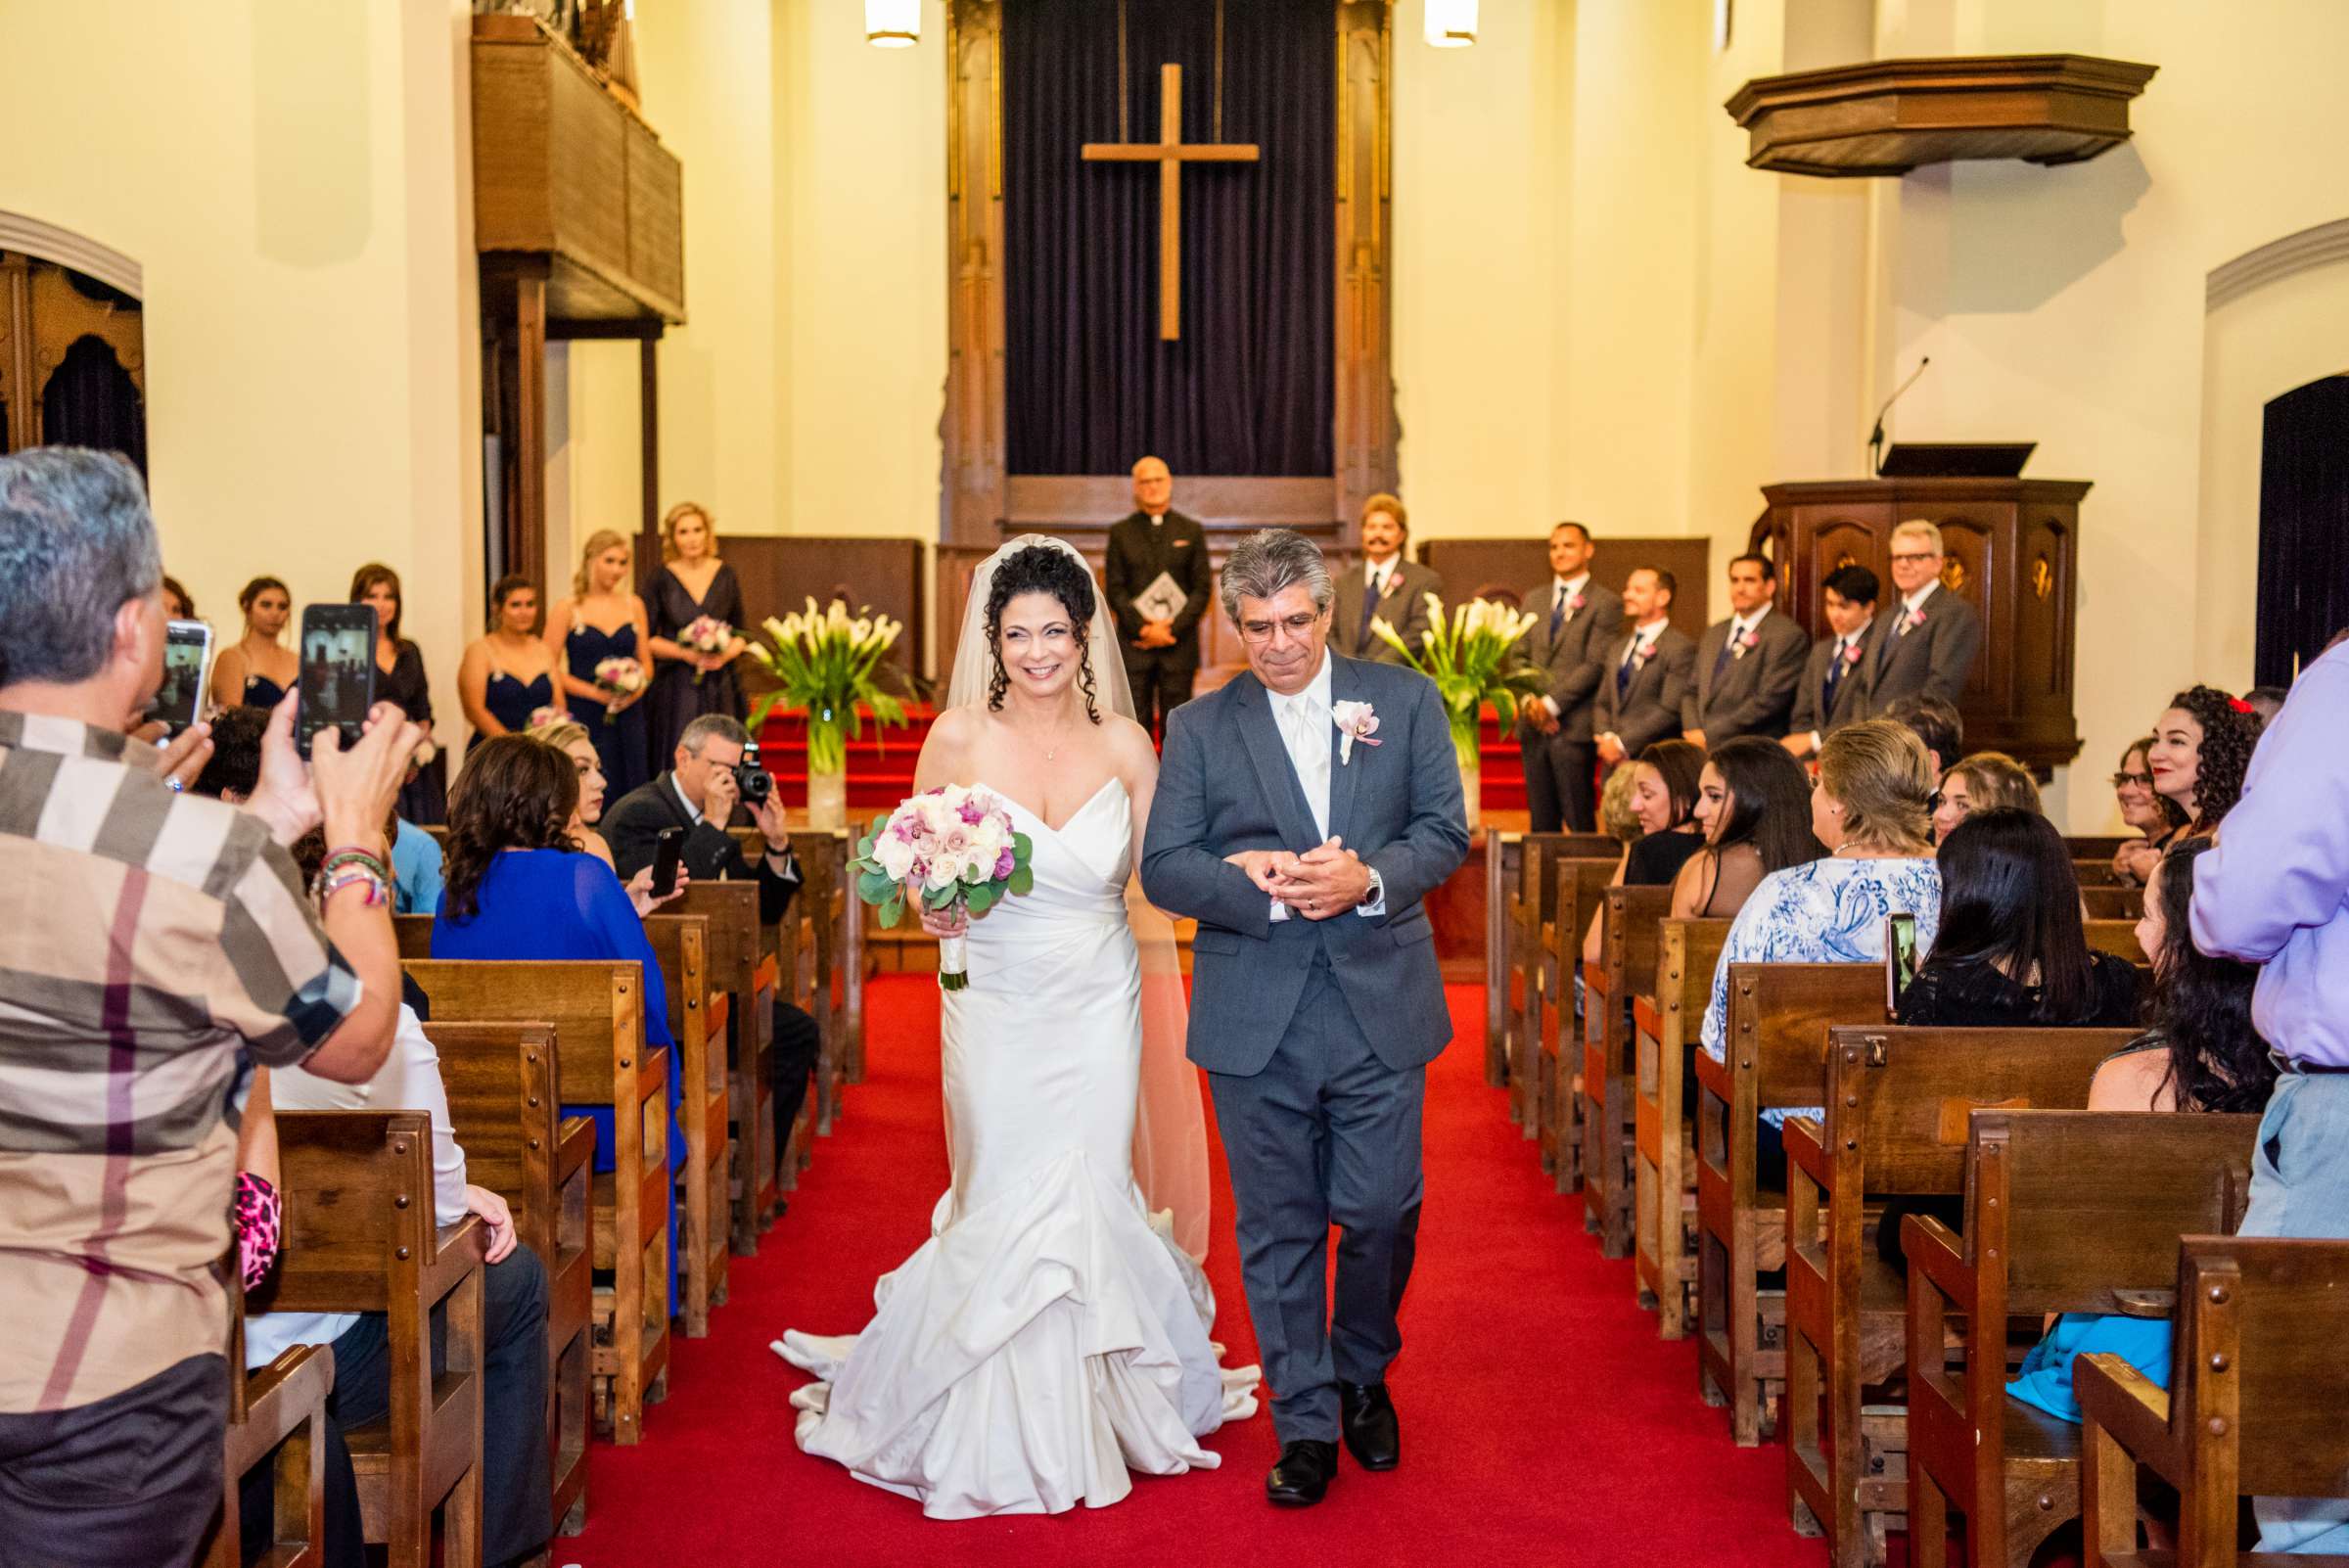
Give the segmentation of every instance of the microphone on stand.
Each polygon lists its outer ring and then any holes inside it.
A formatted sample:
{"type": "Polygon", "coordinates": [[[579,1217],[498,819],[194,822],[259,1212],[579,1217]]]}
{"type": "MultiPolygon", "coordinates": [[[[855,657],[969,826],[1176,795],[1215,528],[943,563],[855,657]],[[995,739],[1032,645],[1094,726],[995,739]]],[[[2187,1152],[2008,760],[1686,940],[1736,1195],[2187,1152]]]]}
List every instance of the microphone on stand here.
{"type": "Polygon", "coordinates": [[[1880,407],[1868,439],[1871,478],[1881,474],[1881,450],[1886,438],[1884,420],[1890,409],[1919,379],[1932,361],[1928,355],[1921,358],[1916,368],[1896,390],[1880,407]]]}

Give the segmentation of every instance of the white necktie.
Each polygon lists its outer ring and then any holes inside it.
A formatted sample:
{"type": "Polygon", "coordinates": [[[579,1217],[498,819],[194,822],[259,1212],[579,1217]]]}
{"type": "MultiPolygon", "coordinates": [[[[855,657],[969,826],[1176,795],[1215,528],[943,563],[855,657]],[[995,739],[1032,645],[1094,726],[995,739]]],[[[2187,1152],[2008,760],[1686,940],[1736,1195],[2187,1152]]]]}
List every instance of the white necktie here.
{"type": "Polygon", "coordinates": [[[1284,738],[1320,839],[1327,839],[1330,790],[1328,718],[1326,710],[1309,694],[1302,694],[1285,700],[1284,738]]]}

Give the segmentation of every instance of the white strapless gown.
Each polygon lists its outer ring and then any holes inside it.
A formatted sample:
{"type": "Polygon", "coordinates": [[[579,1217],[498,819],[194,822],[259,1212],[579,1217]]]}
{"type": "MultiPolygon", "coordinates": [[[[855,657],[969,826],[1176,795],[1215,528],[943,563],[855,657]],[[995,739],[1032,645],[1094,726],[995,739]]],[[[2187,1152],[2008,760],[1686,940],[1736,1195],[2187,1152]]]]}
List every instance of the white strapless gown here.
{"type": "Polygon", "coordinates": [[[1015,803],[1009,808],[1033,842],[1034,889],[975,920],[967,942],[969,988],[943,993],[943,1076],[953,1183],[935,1208],[932,1238],[875,1286],[876,1314],[861,1335],[828,1338],[789,1330],[773,1348],[819,1380],[794,1393],[799,1447],[847,1465],[859,1479],[920,1500],[928,1516],[951,1518],[1106,1506],[1128,1496],[1130,1470],[1165,1476],[1220,1463],[1197,1440],[1254,1411],[1258,1368],[1221,1369],[1209,1334],[1216,1309],[1209,1281],[1147,1210],[1130,1169],[1141,1045],[1138,960],[1123,899],[1131,861],[1131,803],[1114,778],[1057,833],[1015,803]]]}

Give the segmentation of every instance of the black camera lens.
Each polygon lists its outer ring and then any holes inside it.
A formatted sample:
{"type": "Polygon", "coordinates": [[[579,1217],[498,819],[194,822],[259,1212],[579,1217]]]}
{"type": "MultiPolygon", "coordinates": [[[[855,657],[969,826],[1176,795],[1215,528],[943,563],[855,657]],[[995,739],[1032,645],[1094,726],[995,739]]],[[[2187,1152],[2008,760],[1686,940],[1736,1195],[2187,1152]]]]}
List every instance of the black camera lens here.
{"type": "Polygon", "coordinates": [[[736,766],[734,772],[741,801],[747,806],[755,807],[764,804],[773,792],[773,779],[763,768],[747,761],[736,766]]]}

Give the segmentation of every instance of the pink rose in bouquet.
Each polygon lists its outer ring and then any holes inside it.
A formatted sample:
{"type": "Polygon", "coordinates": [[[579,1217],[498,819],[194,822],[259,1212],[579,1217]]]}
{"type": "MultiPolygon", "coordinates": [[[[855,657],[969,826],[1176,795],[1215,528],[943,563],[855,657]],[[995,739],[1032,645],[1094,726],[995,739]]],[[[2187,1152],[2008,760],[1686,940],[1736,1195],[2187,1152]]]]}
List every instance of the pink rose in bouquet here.
{"type": "MultiPolygon", "coordinates": [[[[909,900],[939,914],[960,907],[975,919],[1008,897],[1027,894],[1033,886],[1031,838],[1017,831],[1005,803],[984,786],[946,785],[907,799],[886,816],[876,816],[849,866],[860,900],[878,907],[881,925],[894,928],[909,900]]],[[[942,939],[939,970],[942,989],[952,991],[968,988],[963,938],[942,939]]]]}
{"type": "Polygon", "coordinates": [[[631,657],[612,657],[601,661],[594,667],[593,679],[598,687],[613,697],[630,697],[642,691],[646,683],[645,671],[640,662],[631,657]]]}
{"type": "MultiPolygon", "coordinates": [[[[680,631],[675,640],[691,652],[707,656],[721,654],[730,646],[734,636],[733,627],[714,617],[703,616],[697,618],[680,631]]],[[[700,684],[706,671],[696,669],[694,683],[700,684]]]]}

